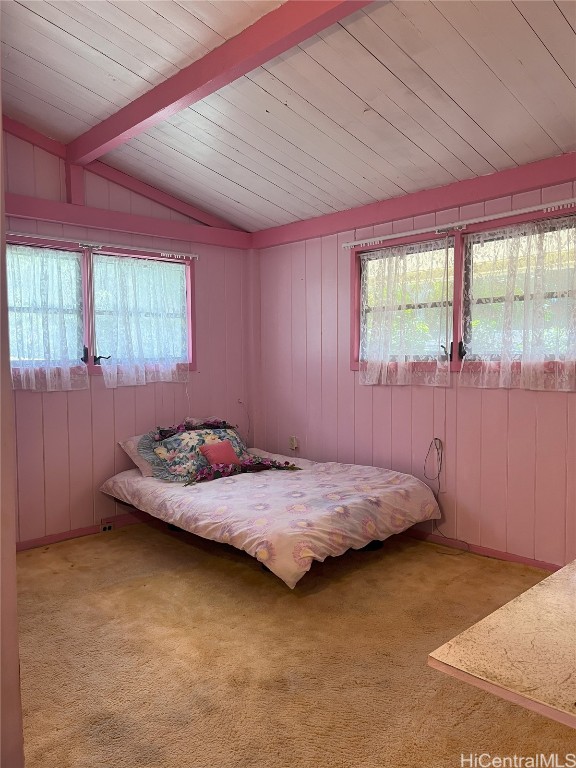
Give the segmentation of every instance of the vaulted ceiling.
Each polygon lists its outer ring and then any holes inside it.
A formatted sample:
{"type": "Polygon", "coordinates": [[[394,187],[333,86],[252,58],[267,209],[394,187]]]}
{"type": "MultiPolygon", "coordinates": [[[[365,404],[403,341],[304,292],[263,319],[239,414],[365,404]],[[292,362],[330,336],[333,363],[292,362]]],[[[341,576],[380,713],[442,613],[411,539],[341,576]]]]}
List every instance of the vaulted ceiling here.
{"type": "MultiPolygon", "coordinates": [[[[438,0],[369,3],[242,76],[107,151],[99,160],[251,231],[303,220],[576,150],[576,4],[571,0],[438,0]]],[[[117,2],[48,2],[36,0],[2,2],[3,107],[5,114],[67,144],[175,75],[281,6],[279,2],[136,0],[117,2]]]]}

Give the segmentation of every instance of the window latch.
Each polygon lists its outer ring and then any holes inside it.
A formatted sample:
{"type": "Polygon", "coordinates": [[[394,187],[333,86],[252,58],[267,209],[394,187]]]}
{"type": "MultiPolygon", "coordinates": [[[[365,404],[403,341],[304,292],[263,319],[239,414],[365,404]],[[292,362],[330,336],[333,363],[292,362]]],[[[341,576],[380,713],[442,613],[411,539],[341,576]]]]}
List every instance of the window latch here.
{"type": "Polygon", "coordinates": [[[111,356],[96,355],[93,357],[94,365],[101,365],[101,360],[104,359],[108,360],[111,356]]]}
{"type": "Polygon", "coordinates": [[[85,344],[83,347],[83,356],[79,359],[85,364],[89,363],[88,362],[88,348],[85,344]]]}
{"type": "MultiPolygon", "coordinates": [[[[461,361],[466,355],[466,350],[464,344],[462,340],[460,340],[458,346],[458,356],[461,361]]],[[[453,359],[453,341],[450,344],[450,353],[448,354],[447,348],[443,345],[440,346],[451,362],[453,359]]]]}

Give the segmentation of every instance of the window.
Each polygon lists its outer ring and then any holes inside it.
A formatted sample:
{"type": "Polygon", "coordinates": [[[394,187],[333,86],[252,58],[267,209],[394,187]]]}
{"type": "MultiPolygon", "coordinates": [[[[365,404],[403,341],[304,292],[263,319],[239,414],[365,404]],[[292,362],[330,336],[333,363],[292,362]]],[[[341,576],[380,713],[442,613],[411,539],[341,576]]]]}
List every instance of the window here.
{"type": "Polygon", "coordinates": [[[98,353],[111,359],[102,358],[102,369],[108,386],[145,383],[149,381],[178,381],[187,370],[188,354],[188,333],[186,285],[186,266],[180,263],[157,261],[149,259],[95,255],[93,267],[95,335],[98,353]]]}
{"type": "Polygon", "coordinates": [[[463,338],[466,354],[462,368],[462,383],[482,387],[513,387],[568,390],[576,389],[576,216],[551,221],[533,222],[467,236],[464,281],[464,299],[463,338]]]}
{"type": "Polygon", "coordinates": [[[87,387],[87,372],[81,362],[83,345],[82,258],[80,253],[41,248],[9,245],[7,249],[7,282],[10,336],[10,356],[15,388],[46,390],[76,389],[87,387]]]}
{"type": "Polygon", "coordinates": [[[576,214],[559,218],[519,223],[496,229],[487,224],[475,225],[476,233],[455,232],[453,238],[397,245],[353,256],[358,289],[353,303],[358,324],[353,327],[353,367],[360,369],[360,383],[449,385],[449,370],[460,371],[460,384],[474,386],[576,391],[576,214]],[[458,354],[451,355],[453,344],[458,354]]]}
{"type": "Polygon", "coordinates": [[[452,311],[454,244],[453,238],[445,238],[411,245],[400,245],[364,254],[360,257],[361,269],[360,374],[361,383],[416,384],[432,384],[446,386],[449,382],[449,349],[452,336],[452,311]]]}
{"type": "Polygon", "coordinates": [[[88,387],[88,371],[103,373],[106,385],[110,387],[159,381],[184,381],[187,377],[191,348],[190,337],[190,263],[115,255],[93,254],[90,249],[78,252],[9,244],[7,252],[8,292],[12,377],[15,388],[54,390],[88,387]]]}

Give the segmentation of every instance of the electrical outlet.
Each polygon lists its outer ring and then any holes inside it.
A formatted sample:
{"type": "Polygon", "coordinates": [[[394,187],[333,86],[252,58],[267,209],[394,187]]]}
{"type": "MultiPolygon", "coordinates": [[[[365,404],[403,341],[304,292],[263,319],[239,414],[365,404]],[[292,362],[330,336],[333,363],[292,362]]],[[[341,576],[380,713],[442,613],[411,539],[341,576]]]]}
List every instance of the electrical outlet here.
{"type": "Polygon", "coordinates": [[[105,532],[112,531],[114,527],[112,523],[102,523],[101,526],[101,532],[105,532]]]}
{"type": "Polygon", "coordinates": [[[298,448],[298,440],[296,436],[290,436],[289,439],[289,446],[291,450],[296,451],[298,448]]]}

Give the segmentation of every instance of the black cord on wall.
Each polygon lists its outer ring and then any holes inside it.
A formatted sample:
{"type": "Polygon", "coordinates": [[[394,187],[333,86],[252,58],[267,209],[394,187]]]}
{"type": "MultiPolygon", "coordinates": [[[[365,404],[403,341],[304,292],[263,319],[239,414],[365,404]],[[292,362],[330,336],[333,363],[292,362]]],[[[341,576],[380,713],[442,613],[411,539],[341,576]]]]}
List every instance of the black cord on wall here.
{"type": "Polygon", "coordinates": [[[424,478],[437,482],[437,489],[434,494],[437,501],[439,501],[438,497],[441,491],[441,475],[443,459],[443,444],[440,438],[435,437],[431,442],[424,462],[424,478]],[[427,467],[431,454],[435,455],[436,463],[436,474],[431,476],[427,474],[427,467]]]}

